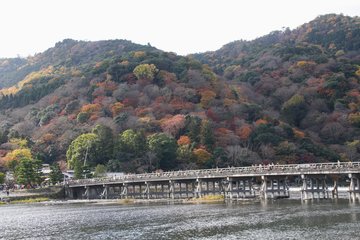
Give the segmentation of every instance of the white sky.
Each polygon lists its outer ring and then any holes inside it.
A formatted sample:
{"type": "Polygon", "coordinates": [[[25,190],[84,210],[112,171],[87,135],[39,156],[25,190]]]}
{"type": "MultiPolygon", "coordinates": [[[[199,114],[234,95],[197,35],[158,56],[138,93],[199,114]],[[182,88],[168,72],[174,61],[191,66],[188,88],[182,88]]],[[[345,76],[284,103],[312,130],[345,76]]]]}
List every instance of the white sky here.
{"type": "Polygon", "coordinates": [[[242,39],[250,40],[276,30],[280,30],[284,27],[294,28],[323,14],[332,13],[340,13],[351,16],[360,16],[360,0],[302,0],[298,1],[290,0],[0,0],[0,57],[14,57],[18,55],[23,57],[44,51],[66,38],[81,40],[125,39],[142,44],[149,44],[163,50],[184,54],[214,50],[231,41],[242,39]]]}

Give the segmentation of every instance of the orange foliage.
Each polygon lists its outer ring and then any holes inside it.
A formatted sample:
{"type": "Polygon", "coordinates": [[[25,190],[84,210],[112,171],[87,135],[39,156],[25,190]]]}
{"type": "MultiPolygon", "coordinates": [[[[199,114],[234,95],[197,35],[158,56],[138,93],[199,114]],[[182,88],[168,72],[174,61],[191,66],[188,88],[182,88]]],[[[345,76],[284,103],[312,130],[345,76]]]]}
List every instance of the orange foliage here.
{"type": "Polygon", "coordinates": [[[124,107],[124,103],[123,105],[121,102],[117,102],[115,103],[110,107],[112,114],[113,117],[117,116],[121,111],[124,107]]]}
{"type": "Polygon", "coordinates": [[[267,124],[268,122],[266,120],[262,119],[258,119],[255,123],[256,126],[258,126],[262,124],[267,124]]]}
{"type": "Polygon", "coordinates": [[[173,110],[191,110],[193,108],[193,104],[192,103],[183,101],[183,100],[176,97],[174,98],[170,101],[171,106],[175,109],[173,110]]]}
{"type": "Polygon", "coordinates": [[[96,103],[97,104],[87,104],[82,106],[81,111],[81,112],[92,113],[97,112],[101,110],[101,108],[100,104],[96,103]]]}
{"type": "Polygon", "coordinates": [[[55,138],[54,134],[48,133],[47,133],[43,135],[41,139],[42,142],[45,143],[49,143],[53,142],[53,141],[55,138]]]}
{"type": "Polygon", "coordinates": [[[226,98],[225,98],[223,102],[224,102],[224,106],[228,107],[232,105],[237,103],[237,101],[232,99],[226,98]]]}
{"type": "Polygon", "coordinates": [[[94,121],[98,119],[99,117],[99,115],[97,114],[92,114],[89,119],[92,121],[94,121]]]}
{"type": "Polygon", "coordinates": [[[194,148],[193,153],[196,158],[198,164],[204,164],[211,159],[212,155],[206,150],[202,148],[197,148],[199,149],[195,149],[194,148]]]}
{"type": "Polygon", "coordinates": [[[209,103],[216,97],[216,93],[210,90],[204,90],[200,92],[201,96],[201,103],[202,107],[206,108],[209,107],[209,103]]]}
{"type": "Polygon", "coordinates": [[[175,82],[177,79],[175,74],[173,73],[168,72],[163,70],[161,70],[158,75],[160,79],[162,79],[165,83],[167,85],[171,83],[171,82],[175,82]]]}
{"type": "Polygon", "coordinates": [[[242,126],[240,129],[239,128],[236,132],[238,136],[239,136],[241,140],[247,140],[249,137],[252,131],[251,127],[248,125],[244,125],[246,126],[242,126]]]}
{"type": "Polygon", "coordinates": [[[293,132],[296,138],[304,139],[303,138],[305,137],[305,133],[297,129],[293,129],[293,132]]]}
{"type": "Polygon", "coordinates": [[[218,128],[217,130],[216,128],[216,133],[219,134],[228,134],[230,131],[231,133],[231,131],[225,128],[218,128]]]}
{"type": "Polygon", "coordinates": [[[136,116],[141,117],[146,116],[148,114],[153,112],[153,109],[149,107],[150,108],[138,107],[140,108],[136,108],[135,111],[136,116]]]}
{"type": "Polygon", "coordinates": [[[180,137],[177,142],[178,145],[187,145],[191,143],[191,141],[189,137],[187,136],[183,136],[185,135],[181,136],[180,137]]]}
{"type": "Polygon", "coordinates": [[[115,91],[117,88],[117,84],[114,82],[110,80],[106,80],[108,81],[101,82],[96,84],[97,86],[102,88],[106,91],[115,91]]]}

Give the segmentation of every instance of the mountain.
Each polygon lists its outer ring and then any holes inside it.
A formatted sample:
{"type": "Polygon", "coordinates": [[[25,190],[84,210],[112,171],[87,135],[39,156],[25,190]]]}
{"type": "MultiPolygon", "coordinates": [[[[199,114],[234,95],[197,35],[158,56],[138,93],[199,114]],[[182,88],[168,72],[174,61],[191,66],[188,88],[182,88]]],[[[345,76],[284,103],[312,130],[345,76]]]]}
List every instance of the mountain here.
{"type": "Polygon", "coordinates": [[[66,39],[44,52],[25,59],[0,59],[0,120],[1,164],[8,167],[15,150],[30,148],[32,156],[49,163],[56,161],[67,162],[72,168],[85,163],[92,167],[101,164],[107,165],[108,170],[136,172],[151,171],[159,168],[163,170],[247,165],[272,162],[293,163],[355,160],[359,156],[360,144],[360,85],[360,18],[332,14],[321,16],[293,30],[276,31],[252,41],[237,41],[227,44],[217,51],[191,55],[184,57],[148,46],[139,45],[125,40],[116,40],[89,42],[66,39]],[[26,139],[26,144],[20,144],[21,139],[26,139]]]}

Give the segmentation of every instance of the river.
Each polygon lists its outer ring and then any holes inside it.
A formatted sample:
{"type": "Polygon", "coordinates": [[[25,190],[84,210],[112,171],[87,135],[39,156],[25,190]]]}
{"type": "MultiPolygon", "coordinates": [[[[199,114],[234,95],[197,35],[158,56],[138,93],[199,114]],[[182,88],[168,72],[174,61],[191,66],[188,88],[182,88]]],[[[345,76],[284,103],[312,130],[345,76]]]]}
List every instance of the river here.
{"type": "Polygon", "coordinates": [[[159,204],[127,205],[83,203],[71,204],[49,204],[6,205],[0,206],[0,239],[97,239],[251,239],[360,239],[360,203],[351,203],[346,199],[330,200],[316,200],[304,202],[290,199],[276,200],[221,204],[159,204]]]}

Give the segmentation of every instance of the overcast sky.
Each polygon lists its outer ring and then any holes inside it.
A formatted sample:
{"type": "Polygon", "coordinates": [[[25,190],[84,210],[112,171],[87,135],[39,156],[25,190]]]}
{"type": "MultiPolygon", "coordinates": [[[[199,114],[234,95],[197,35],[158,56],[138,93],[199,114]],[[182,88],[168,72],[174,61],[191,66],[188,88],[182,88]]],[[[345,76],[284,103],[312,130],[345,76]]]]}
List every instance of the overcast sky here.
{"type": "Polygon", "coordinates": [[[14,57],[18,55],[24,57],[41,52],[55,45],[55,43],[67,38],[82,40],[126,39],[141,44],[149,44],[163,50],[175,52],[181,55],[217,49],[229,42],[241,39],[250,40],[276,30],[280,30],[284,27],[294,28],[323,14],[332,13],[340,13],[351,16],[360,16],[360,0],[303,0],[299,1],[285,0],[127,0],[0,0],[0,57],[14,57]]]}

